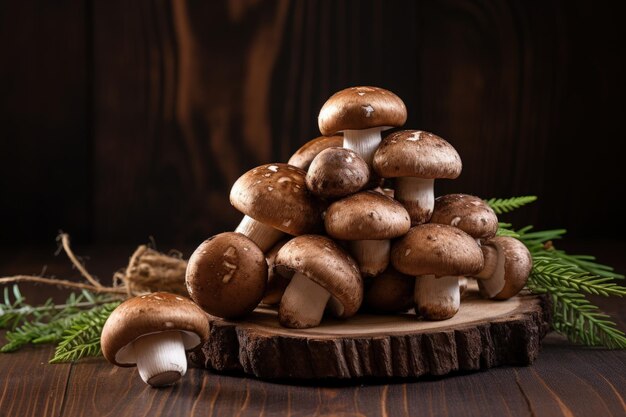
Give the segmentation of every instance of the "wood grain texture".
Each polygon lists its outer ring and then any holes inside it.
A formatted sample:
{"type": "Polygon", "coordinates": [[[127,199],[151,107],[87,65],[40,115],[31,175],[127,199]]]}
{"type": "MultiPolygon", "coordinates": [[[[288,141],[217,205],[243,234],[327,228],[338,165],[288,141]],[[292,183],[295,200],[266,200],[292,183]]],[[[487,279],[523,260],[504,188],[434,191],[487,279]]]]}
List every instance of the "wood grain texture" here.
{"type": "Polygon", "coordinates": [[[361,314],[345,321],[327,320],[317,327],[309,329],[286,329],[279,326],[275,310],[259,308],[248,318],[240,322],[231,322],[215,318],[210,321],[210,339],[192,360],[206,367],[222,371],[240,371],[264,379],[317,379],[334,378],[343,379],[373,377],[418,377],[424,375],[440,376],[456,371],[472,371],[503,365],[527,365],[533,363],[539,352],[540,342],[548,329],[548,310],[543,298],[529,296],[517,297],[502,303],[496,303],[480,299],[476,293],[465,299],[458,314],[450,320],[438,322],[418,321],[414,315],[380,316],[361,314]]]}
{"type": "Polygon", "coordinates": [[[239,175],[258,163],[285,161],[296,148],[319,134],[316,117],[322,104],[332,93],[351,85],[374,84],[396,91],[406,102],[409,116],[406,127],[434,131],[454,144],[465,163],[460,179],[436,183],[436,193],[464,192],[486,197],[538,193],[540,202],[506,218],[517,224],[532,223],[539,227],[565,227],[575,236],[624,236],[626,219],[620,212],[626,198],[620,191],[622,127],[626,91],[624,50],[626,31],[620,20],[625,4],[551,1],[541,2],[351,0],[337,1],[157,1],[59,2],[54,7],[42,0],[1,5],[2,54],[0,111],[0,187],[8,197],[0,208],[0,217],[7,218],[0,240],[47,241],[60,227],[98,242],[143,241],[150,235],[169,243],[199,242],[207,236],[234,228],[240,216],[228,203],[228,189],[239,175]],[[579,204],[582,188],[589,199],[603,204],[579,204]]]}
{"type": "MultiPolygon", "coordinates": [[[[47,361],[52,352],[51,347],[28,348],[14,354],[0,354],[0,417],[27,416],[47,417],[136,416],[152,415],[171,416],[426,416],[531,416],[622,417],[626,412],[626,352],[586,348],[570,344],[561,336],[551,333],[543,339],[541,353],[531,366],[503,366],[480,372],[457,371],[444,377],[397,378],[389,379],[362,378],[355,380],[270,382],[248,377],[239,372],[218,374],[206,369],[190,369],[177,386],[163,389],[152,389],[142,382],[135,368],[116,368],[100,358],[67,365],[48,365],[47,361]]],[[[54,273],[64,277],[68,272],[62,268],[66,261],[41,252],[28,248],[19,253],[12,253],[0,265],[0,272],[38,271],[43,263],[49,262],[54,273]]],[[[85,248],[77,253],[91,254],[90,271],[101,277],[123,265],[133,248],[124,249],[85,248]]],[[[614,265],[620,273],[626,270],[625,245],[609,241],[582,242],[571,242],[571,250],[585,253],[601,251],[601,257],[614,265]]],[[[598,297],[593,300],[604,310],[612,314],[622,329],[626,328],[626,311],[623,300],[598,297]]],[[[57,290],[38,286],[25,286],[22,291],[31,302],[40,302],[50,295],[65,299],[57,290]]]]}
{"type": "MultiPolygon", "coordinates": [[[[34,417],[45,416],[56,416],[61,415],[62,406],[65,395],[65,390],[70,374],[71,365],[50,366],[44,371],[53,349],[47,346],[41,346],[36,348],[28,347],[17,353],[11,354],[0,354],[0,416],[4,417],[15,416],[30,416],[34,417]]],[[[0,333],[0,342],[4,344],[3,333],[0,333]]]]}
{"type": "Polygon", "coordinates": [[[587,349],[564,344],[561,338],[550,335],[538,360],[531,367],[499,367],[486,372],[458,373],[445,378],[393,379],[382,384],[368,379],[344,383],[318,382],[306,384],[272,383],[240,376],[218,375],[206,370],[190,369],[177,386],[163,389],[152,389],[142,382],[135,368],[116,368],[101,359],[86,361],[71,365],[46,365],[45,361],[50,351],[43,353],[41,362],[34,362],[34,351],[0,356],[0,366],[10,383],[8,392],[21,394],[7,396],[7,387],[3,386],[4,395],[0,400],[0,416],[24,415],[69,417],[102,415],[121,416],[153,415],[172,416],[266,416],[270,415],[313,416],[523,416],[534,415],[567,416],[622,416],[626,410],[625,352],[587,349]],[[37,379],[55,381],[47,389],[35,390],[37,379]],[[52,378],[64,367],[63,378],[52,378]],[[55,407],[45,404],[55,401],[55,407]]]}
{"type": "Polygon", "coordinates": [[[53,238],[60,228],[75,230],[75,238],[90,239],[92,219],[90,201],[92,197],[91,142],[87,139],[91,130],[90,68],[88,51],[90,39],[88,2],[77,0],[63,0],[51,4],[47,2],[3,2],[0,6],[0,54],[2,62],[0,66],[0,189],[3,197],[0,206],[0,245],[17,244],[53,238]]]}

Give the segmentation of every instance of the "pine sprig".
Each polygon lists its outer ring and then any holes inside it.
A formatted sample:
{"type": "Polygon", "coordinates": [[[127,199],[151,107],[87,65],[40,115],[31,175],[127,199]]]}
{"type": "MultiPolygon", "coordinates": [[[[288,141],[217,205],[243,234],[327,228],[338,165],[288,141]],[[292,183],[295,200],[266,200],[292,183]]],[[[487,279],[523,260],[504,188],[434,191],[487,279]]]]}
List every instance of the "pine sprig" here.
{"type": "Polygon", "coordinates": [[[529,290],[539,294],[548,294],[552,301],[553,317],[553,326],[558,332],[567,336],[570,341],[577,343],[582,343],[589,346],[604,346],[610,348],[626,348],[626,336],[621,330],[617,329],[615,324],[609,316],[599,311],[598,307],[594,305],[582,294],[571,289],[563,289],[557,286],[550,285],[549,281],[539,273],[533,270],[528,283],[529,290]]]}
{"type": "Polygon", "coordinates": [[[101,332],[105,322],[112,312],[120,303],[118,302],[113,302],[96,307],[73,318],[63,333],[60,341],[50,362],[51,363],[57,363],[75,361],[87,356],[99,356],[101,353],[100,338],[101,332]]]}
{"type": "Polygon", "coordinates": [[[585,292],[589,294],[605,296],[605,297],[616,296],[621,297],[626,296],[626,287],[621,286],[611,282],[613,277],[601,277],[580,269],[577,265],[573,265],[568,263],[562,259],[544,255],[538,255],[533,258],[533,273],[537,275],[545,285],[555,288],[566,289],[585,292]]]}
{"type": "Polygon", "coordinates": [[[509,212],[528,204],[533,202],[537,200],[537,196],[519,196],[521,197],[504,198],[506,199],[498,198],[492,198],[487,200],[487,204],[493,209],[496,214],[500,214],[509,212]]]}
{"type": "Polygon", "coordinates": [[[12,290],[13,298],[10,294],[8,288],[4,288],[4,298],[0,305],[0,328],[10,329],[5,335],[7,343],[0,348],[0,352],[6,353],[15,351],[27,344],[33,344],[54,343],[59,341],[63,333],[71,324],[74,320],[89,312],[91,308],[95,308],[107,302],[111,302],[111,296],[103,295],[95,295],[87,291],[79,293],[71,293],[63,304],[56,304],[50,299],[38,307],[27,304],[17,285],[14,285],[12,290]]]}
{"type": "MultiPolygon", "coordinates": [[[[585,297],[584,293],[605,296],[626,296],[626,288],[617,284],[612,280],[625,278],[615,272],[612,267],[597,263],[595,257],[587,255],[571,255],[554,247],[553,241],[560,239],[567,233],[565,229],[534,231],[531,225],[515,231],[510,223],[499,223],[498,235],[515,237],[526,245],[533,257],[533,268],[527,286],[533,293],[546,294],[551,298],[553,313],[553,326],[555,330],[567,336],[569,340],[591,346],[603,346],[611,348],[626,348],[626,336],[607,315],[603,313],[585,297]]],[[[491,199],[487,201],[498,214],[509,211],[522,205],[520,203],[525,197],[506,199],[491,199]]]]}

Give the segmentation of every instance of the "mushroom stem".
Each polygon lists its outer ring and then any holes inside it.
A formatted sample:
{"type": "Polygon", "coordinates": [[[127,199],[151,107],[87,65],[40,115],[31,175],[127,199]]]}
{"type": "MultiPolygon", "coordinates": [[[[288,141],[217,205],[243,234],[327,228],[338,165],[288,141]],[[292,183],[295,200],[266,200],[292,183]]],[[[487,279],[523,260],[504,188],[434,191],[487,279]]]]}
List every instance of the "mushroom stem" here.
{"type": "Polygon", "coordinates": [[[435,277],[435,275],[423,275],[416,278],[415,292],[414,296],[418,311],[426,320],[444,320],[452,317],[459,311],[460,301],[459,280],[458,276],[447,276],[435,277]]]}
{"type": "Polygon", "coordinates": [[[468,287],[468,278],[467,278],[464,276],[459,276],[458,279],[459,285],[459,289],[460,295],[462,298],[466,294],[468,287]]]}
{"type": "Polygon", "coordinates": [[[434,179],[426,179],[411,177],[400,177],[396,179],[395,199],[402,203],[409,213],[412,226],[425,223],[430,220],[434,206],[434,179]]]}
{"type": "Polygon", "coordinates": [[[476,275],[481,295],[487,298],[491,298],[501,292],[505,285],[505,258],[504,254],[499,246],[484,245],[482,248],[485,261],[485,265],[482,271],[476,275]]]}
{"type": "Polygon", "coordinates": [[[142,380],[152,386],[157,387],[172,385],[177,381],[186,373],[187,367],[187,361],[182,337],[180,331],[167,331],[145,335],[137,339],[133,342],[133,346],[137,362],[137,367],[142,380]]]}
{"type": "Polygon", "coordinates": [[[296,273],[292,278],[284,293],[280,303],[279,312],[279,321],[281,325],[291,328],[308,328],[317,326],[321,321],[326,305],[330,297],[330,293],[321,286],[300,273],[296,273]]]}
{"type": "Polygon", "coordinates": [[[355,241],[349,241],[349,251],[358,263],[361,273],[368,276],[376,276],[383,272],[387,267],[389,263],[390,253],[390,240],[359,240],[355,241]]]}
{"type": "Polygon", "coordinates": [[[264,224],[246,215],[245,215],[235,230],[236,233],[240,233],[246,236],[255,243],[260,248],[262,252],[266,252],[275,244],[280,240],[284,233],[270,226],[264,224]]]}
{"type": "Polygon", "coordinates": [[[381,132],[384,128],[378,127],[359,130],[344,130],[343,133],[344,137],[343,142],[343,147],[354,151],[361,156],[366,163],[371,167],[372,163],[373,155],[382,140],[381,132]]]}

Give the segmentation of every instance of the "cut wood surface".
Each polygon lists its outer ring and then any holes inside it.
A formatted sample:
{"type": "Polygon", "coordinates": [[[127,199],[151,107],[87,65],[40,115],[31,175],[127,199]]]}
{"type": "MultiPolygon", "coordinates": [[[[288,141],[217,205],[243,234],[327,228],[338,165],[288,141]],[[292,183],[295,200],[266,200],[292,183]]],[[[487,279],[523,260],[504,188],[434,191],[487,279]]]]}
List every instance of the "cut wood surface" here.
{"type": "Polygon", "coordinates": [[[444,375],[454,371],[471,371],[502,365],[528,365],[538,356],[541,340],[548,330],[548,309],[542,297],[526,295],[499,302],[482,299],[474,292],[462,302],[460,312],[451,319],[443,321],[422,321],[414,314],[378,315],[360,314],[347,320],[325,319],[320,326],[308,329],[287,329],[278,324],[276,309],[259,307],[246,320],[235,322],[212,318],[211,323],[210,339],[198,354],[191,355],[195,362],[208,368],[224,371],[241,371],[261,378],[314,379],[319,378],[414,377],[425,375],[444,375]]]}

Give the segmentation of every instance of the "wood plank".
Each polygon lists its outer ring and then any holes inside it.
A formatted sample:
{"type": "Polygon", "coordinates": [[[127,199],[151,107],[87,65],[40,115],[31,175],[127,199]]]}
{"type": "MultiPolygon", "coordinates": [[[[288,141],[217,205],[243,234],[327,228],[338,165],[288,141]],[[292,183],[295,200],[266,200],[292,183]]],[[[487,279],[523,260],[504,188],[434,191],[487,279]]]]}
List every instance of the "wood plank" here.
{"type": "Polygon", "coordinates": [[[338,89],[357,84],[377,84],[393,90],[405,99],[409,112],[407,127],[429,129],[452,141],[464,159],[464,174],[456,181],[442,181],[436,185],[438,194],[459,190],[484,196],[531,193],[541,195],[539,203],[505,218],[517,224],[533,223],[540,227],[565,227],[577,236],[624,236],[626,219],[620,212],[626,197],[621,191],[620,142],[624,107],[626,61],[621,59],[626,33],[620,19],[625,6],[582,2],[503,2],[446,0],[441,2],[358,1],[258,2],[83,2],[68,0],[60,2],[15,2],[2,4],[0,32],[2,95],[0,116],[1,142],[0,187],[6,195],[0,215],[9,219],[0,243],[47,240],[61,227],[84,239],[139,242],[154,233],[160,242],[196,242],[215,232],[232,229],[240,215],[228,205],[228,191],[235,178],[253,165],[287,158],[297,147],[318,134],[316,115],[325,99],[338,89]],[[578,204],[582,187],[588,199],[602,204],[578,204]],[[601,146],[587,146],[588,138],[597,138],[601,146]]]}
{"type": "Polygon", "coordinates": [[[54,238],[60,227],[71,231],[80,239],[90,238],[92,185],[91,158],[91,99],[89,81],[90,34],[87,20],[88,2],[77,0],[62,0],[52,3],[43,1],[3,2],[0,6],[0,92],[0,189],[3,197],[0,206],[0,218],[11,219],[3,222],[0,245],[11,245],[47,241],[54,238]]]}
{"type": "Polygon", "coordinates": [[[95,102],[97,130],[95,135],[96,163],[96,233],[103,240],[142,239],[154,233],[176,242],[198,241],[215,232],[233,229],[241,215],[228,203],[228,191],[238,176],[254,165],[269,162],[272,138],[269,121],[271,85],[270,80],[283,34],[283,27],[288,5],[287,1],[254,3],[132,2],[119,1],[94,4],[95,35],[95,102]]]}
{"type": "Polygon", "coordinates": [[[135,368],[116,368],[101,359],[88,360],[71,366],[43,364],[52,350],[44,348],[28,349],[16,355],[0,355],[0,370],[6,381],[2,387],[1,415],[36,415],[88,416],[99,415],[204,415],[354,415],[377,416],[397,415],[426,416],[500,416],[551,415],[605,415],[621,416],[624,412],[626,352],[589,349],[566,345],[553,336],[535,364],[529,367],[504,367],[476,373],[458,373],[446,378],[435,378],[379,380],[361,379],[343,383],[320,381],[313,384],[296,384],[272,383],[238,376],[218,375],[205,370],[193,369],[173,388],[152,389],[141,381],[135,368]],[[60,404],[66,389],[67,395],[61,413],[60,404]]]}
{"type": "Polygon", "coordinates": [[[626,356],[625,352],[579,348],[575,349],[559,347],[544,354],[537,366],[523,373],[519,372],[518,384],[528,399],[530,407],[543,410],[549,407],[557,414],[570,415],[587,415],[620,416],[626,412],[624,400],[626,396],[626,356]]]}
{"type": "MultiPolygon", "coordinates": [[[[66,384],[70,374],[71,364],[65,364],[54,366],[47,363],[53,352],[52,347],[46,346],[38,347],[27,347],[18,352],[7,354],[0,354],[0,416],[29,416],[36,417],[61,415],[62,404],[65,394],[66,384]]],[[[4,344],[3,331],[0,335],[0,343],[4,344]]]]}

